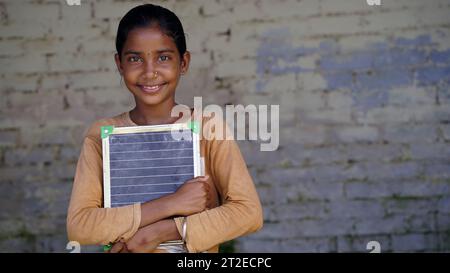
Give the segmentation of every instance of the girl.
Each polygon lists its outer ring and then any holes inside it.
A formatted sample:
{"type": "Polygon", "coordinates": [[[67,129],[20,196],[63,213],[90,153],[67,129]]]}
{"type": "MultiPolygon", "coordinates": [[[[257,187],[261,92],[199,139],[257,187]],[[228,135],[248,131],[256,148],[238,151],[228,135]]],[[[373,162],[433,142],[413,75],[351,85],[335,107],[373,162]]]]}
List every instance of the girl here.
{"type": "MultiPolygon", "coordinates": [[[[234,140],[220,140],[216,138],[202,138],[200,142],[201,156],[205,158],[205,176],[197,177],[185,183],[174,193],[149,202],[114,208],[102,208],[102,151],[100,133],[100,127],[105,125],[124,126],[152,125],[173,123],[182,117],[171,117],[171,111],[175,104],[175,91],[180,78],[188,69],[191,55],[186,49],[185,35],[181,23],[176,15],[163,7],[147,4],[132,8],[120,21],[117,33],[115,62],[125,84],[134,97],[136,105],[132,110],[111,118],[99,120],[92,125],[86,134],[77,166],[67,218],[68,238],[81,244],[113,244],[112,252],[157,252],[157,247],[160,243],[171,240],[184,240],[187,252],[218,252],[218,244],[258,230],[262,227],[262,210],[258,196],[239,149],[234,140]]],[[[203,125],[203,135],[211,134],[214,129],[203,125]]],[[[171,253],[170,249],[162,249],[171,253]]]]}

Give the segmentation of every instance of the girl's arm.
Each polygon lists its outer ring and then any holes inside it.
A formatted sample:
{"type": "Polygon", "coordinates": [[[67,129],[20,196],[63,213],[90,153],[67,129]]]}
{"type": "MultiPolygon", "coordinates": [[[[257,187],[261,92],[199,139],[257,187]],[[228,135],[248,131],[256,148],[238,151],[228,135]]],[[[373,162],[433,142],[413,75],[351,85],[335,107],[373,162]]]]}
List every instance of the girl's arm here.
{"type": "Polygon", "coordinates": [[[126,242],[122,241],[117,243],[113,245],[109,253],[125,253],[129,252],[138,253],[151,253],[157,248],[159,244],[168,241],[181,239],[181,237],[177,230],[174,220],[170,219],[165,219],[149,225],[139,229],[136,233],[131,239],[126,242]]]}
{"type": "Polygon", "coordinates": [[[126,246],[129,251],[135,253],[149,253],[155,250],[158,245],[164,242],[175,240],[180,240],[181,238],[180,234],[179,234],[174,219],[165,219],[152,224],[142,228],[138,230],[138,231],[130,240],[126,242],[126,246]]]}
{"type": "MultiPolygon", "coordinates": [[[[98,137],[88,135],[84,140],[77,166],[67,218],[67,227],[68,239],[72,241],[77,241],[81,244],[106,244],[122,239],[120,238],[128,239],[138,230],[141,219],[141,209],[140,204],[136,204],[122,207],[112,208],[103,208],[103,176],[101,151],[101,143],[98,137]]],[[[90,131],[96,132],[95,128],[101,126],[92,126],[90,131]]]]}
{"type": "Polygon", "coordinates": [[[185,216],[200,212],[204,210],[208,202],[209,194],[209,185],[207,184],[208,177],[197,177],[188,181],[179,188],[175,193],[167,195],[155,200],[141,204],[141,221],[139,227],[143,227],[156,222],[176,215],[185,216]]]}

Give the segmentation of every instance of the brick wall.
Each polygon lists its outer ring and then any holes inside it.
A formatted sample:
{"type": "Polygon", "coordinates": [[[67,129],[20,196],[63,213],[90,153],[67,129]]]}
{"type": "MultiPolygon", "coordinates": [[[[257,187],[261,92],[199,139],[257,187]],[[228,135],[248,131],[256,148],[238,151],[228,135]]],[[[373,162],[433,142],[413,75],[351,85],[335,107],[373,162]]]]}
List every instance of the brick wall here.
{"type": "MultiPolygon", "coordinates": [[[[239,142],[264,205],[265,225],[261,232],[236,240],[236,252],[366,252],[367,241],[380,241],[382,251],[450,251],[450,16],[450,0],[381,0],[381,6],[368,6],[365,0],[203,1],[157,1],[174,11],[183,22],[192,59],[191,69],[180,85],[177,94],[179,103],[192,104],[192,96],[203,96],[203,104],[280,104],[280,148],[275,152],[259,152],[259,142],[239,142]]],[[[65,216],[84,129],[95,119],[120,113],[132,107],[132,98],[120,82],[113,60],[115,31],[120,18],[127,10],[143,1],[81,0],[81,6],[68,6],[64,0],[1,0],[0,5],[0,83],[0,252],[66,252],[65,216]]]]}

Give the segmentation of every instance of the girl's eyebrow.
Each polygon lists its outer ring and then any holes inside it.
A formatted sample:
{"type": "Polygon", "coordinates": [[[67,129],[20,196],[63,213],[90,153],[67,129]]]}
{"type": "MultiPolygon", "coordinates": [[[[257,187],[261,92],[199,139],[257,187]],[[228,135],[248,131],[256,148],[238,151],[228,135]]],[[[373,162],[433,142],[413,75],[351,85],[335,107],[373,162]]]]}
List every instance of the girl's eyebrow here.
{"type": "Polygon", "coordinates": [[[171,49],[160,49],[162,50],[157,50],[157,53],[161,54],[162,53],[168,53],[166,52],[171,53],[175,53],[175,51],[171,49]]]}
{"type": "MultiPolygon", "coordinates": [[[[135,55],[139,55],[143,54],[143,52],[131,50],[128,50],[124,52],[124,55],[131,55],[129,54],[135,55]]],[[[171,49],[162,49],[155,51],[159,54],[164,53],[175,53],[175,50],[171,49]]]]}
{"type": "Polygon", "coordinates": [[[124,52],[124,55],[131,55],[129,54],[135,55],[139,55],[142,53],[140,52],[131,50],[127,50],[129,51],[124,52]]]}

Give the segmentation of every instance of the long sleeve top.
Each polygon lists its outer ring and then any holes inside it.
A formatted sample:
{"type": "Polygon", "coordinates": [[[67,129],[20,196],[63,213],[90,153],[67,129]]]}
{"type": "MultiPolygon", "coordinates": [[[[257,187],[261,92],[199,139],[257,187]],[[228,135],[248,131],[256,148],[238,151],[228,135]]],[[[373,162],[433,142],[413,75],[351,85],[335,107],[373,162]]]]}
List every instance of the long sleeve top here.
{"type": "MultiPolygon", "coordinates": [[[[211,208],[199,213],[191,215],[186,217],[187,228],[186,245],[189,252],[218,252],[219,244],[259,230],[263,226],[262,208],[253,182],[238,146],[234,140],[222,140],[214,136],[214,132],[218,129],[210,120],[203,118],[201,127],[204,137],[200,141],[200,153],[205,163],[205,174],[210,176],[209,183],[212,203],[211,208]]],[[[112,125],[116,127],[137,126],[130,118],[129,111],[114,117],[102,119],[93,123],[85,135],[82,148],[77,165],[67,219],[67,229],[69,241],[77,241],[81,244],[106,244],[116,241],[121,238],[128,240],[136,233],[140,225],[141,217],[141,203],[113,208],[103,208],[103,184],[102,143],[100,135],[101,126],[112,125]]],[[[181,235],[182,225],[182,217],[174,218],[178,230],[181,235]]],[[[223,120],[222,128],[228,129],[223,120]]]]}

